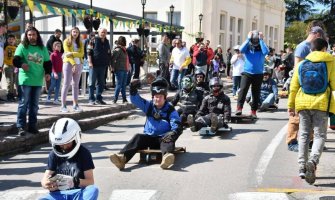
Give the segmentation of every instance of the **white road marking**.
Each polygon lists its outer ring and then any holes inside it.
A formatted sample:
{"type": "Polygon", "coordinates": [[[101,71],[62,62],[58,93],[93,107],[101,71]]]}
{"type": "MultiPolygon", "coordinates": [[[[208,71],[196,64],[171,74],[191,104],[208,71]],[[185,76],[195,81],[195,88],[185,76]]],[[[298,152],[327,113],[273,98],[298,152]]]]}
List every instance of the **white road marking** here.
{"type": "Polygon", "coordinates": [[[262,155],[255,170],[256,176],[257,186],[258,186],[262,183],[263,179],[263,175],[264,175],[268,165],[274,154],[276,150],[283,138],[287,132],[287,123],[277,134],[272,140],[262,154],[262,155]]]}
{"type": "Polygon", "coordinates": [[[0,199],[7,200],[26,200],[37,199],[41,197],[46,194],[47,194],[47,190],[11,190],[4,192],[0,192],[0,199]]]}
{"type": "Polygon", "coordinates": [[[154,197],[157,191],[155,190],[113,190],[113,191],[109,200],[135,200],[133,199],[140,200],[155,200],[156,198],[154,197]]]}
{"type": "Polygon", "coordinates": [[[268,193],[250,192],[247,192],[243,193],[238,193],[230,194],[229,196],[229,200],[289,200],[288,196],[284,193],[268,193]]]}

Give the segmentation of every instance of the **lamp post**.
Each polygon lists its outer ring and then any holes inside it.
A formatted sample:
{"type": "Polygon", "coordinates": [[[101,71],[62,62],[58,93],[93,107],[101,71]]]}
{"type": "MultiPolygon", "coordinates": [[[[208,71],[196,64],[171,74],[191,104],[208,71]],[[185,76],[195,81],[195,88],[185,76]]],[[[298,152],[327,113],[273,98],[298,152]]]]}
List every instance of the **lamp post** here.
{"type": "Polygon", "coordinates": [[[144,11],[146,3],[146,0],[141,0],[142,8],[142,21],[140,25],[140,28],[142,32],[141,37],[141,48],[143,52],[144,49],[144,17],[145,13],[144,11]]]}
{"type": "Polygon", "coordinates": [[[170,7],[170,39],[172,44],[172,38],[173,40],[172,35],[172,29],[173,17],[174,7],[172,4],[170,7]]]}
{"type": "Polygon", "coordinates": [[[201,33],[201,23],[203,18],[203,14],[199,14],[199,33],[201,33]]]}

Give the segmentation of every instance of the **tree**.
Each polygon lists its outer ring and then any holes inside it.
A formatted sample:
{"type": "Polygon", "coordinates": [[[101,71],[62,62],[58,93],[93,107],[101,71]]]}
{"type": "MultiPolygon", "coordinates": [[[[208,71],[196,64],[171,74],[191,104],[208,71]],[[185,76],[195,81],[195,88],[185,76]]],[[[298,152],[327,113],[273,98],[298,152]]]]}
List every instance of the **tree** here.
{"type": "Polygon", "coordinates": [[[298,44],[306,38],[306,32],[307,24],[302,21],[293,21],[289,27],[285,28],[285,40],[284,38],[285,46],[295,48],[297,44],[298,44]]]}
{"type": "Polygon", "coordinates": [[[335,0],[315,0],[319,3],[326,6],[329,9],[327,10],[326,10],[324,15],[321,17],[320,18],[323,22],[326,28],[328,35],[330,44],[331,43],[335,43],[335,0]]]}
{"type": "Polygon", "coordinates": [[[285,16],[287,24],[289,24],[295,21],[300,21],[305,20],[307,16],[316,11],[316,10],[312,8],[314,5],[314,1],[310,0],[285,0],[287,11],[285,16]]]}

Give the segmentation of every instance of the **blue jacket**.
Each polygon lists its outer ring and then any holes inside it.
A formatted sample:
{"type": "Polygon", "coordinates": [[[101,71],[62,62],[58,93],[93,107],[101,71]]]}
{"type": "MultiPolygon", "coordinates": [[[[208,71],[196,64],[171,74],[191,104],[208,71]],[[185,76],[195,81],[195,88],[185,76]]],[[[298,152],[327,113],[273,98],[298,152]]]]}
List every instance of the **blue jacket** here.
{"type": "Polygon", "coordinates": [[[264,65],[265,57],[269,52],[269,50],[266,45],[262,39],[258,40],[260,41],[260,50],[258,51],[254,51],[249,43],[250,41],[249,37],[241,46],[240,48],[241,54],[242,52],[245,56],[245,59],[244,72],[251,74],[263,74],[264,65]]]}
{"type": "Polygon", "coordinates": [[[139,94],[135,94],[137,95],[131,95],[130,98],[131,102],[135,105],[145,113],[147,114],[149,107],[149,106],[153,106],[152,113],[148,113],[147,119],[144,126],[144,133],[148,135],[157,136],[163,136],[168,132],[172,131],[176,133],[177,135],[181,135],[182,131],[181,121],[178,113],[174,108],[169,117],[169,121],[164,119],[167,115],[167,111],[168,111],[170,106],[173,106],[168,102],[166,101],[163,107],[160,109],[155,108],[152,100],[150,101],[147,100],[142,98],[139,94]],[[153,116],[155,112],[160,114],[161,115],[163,119],[158,119],[160,120],[155,119],[153,116]]]}
{"type": "Polygon", "coordinates": [[[273,93],[275,97],[275,99],[278,99],[278,92],[277,83],[271,78],[270,78],[266,81],[262,81],[260,93],[260,99],[262,103],[266,98],[267,98],[269,94],[273,93]]]}

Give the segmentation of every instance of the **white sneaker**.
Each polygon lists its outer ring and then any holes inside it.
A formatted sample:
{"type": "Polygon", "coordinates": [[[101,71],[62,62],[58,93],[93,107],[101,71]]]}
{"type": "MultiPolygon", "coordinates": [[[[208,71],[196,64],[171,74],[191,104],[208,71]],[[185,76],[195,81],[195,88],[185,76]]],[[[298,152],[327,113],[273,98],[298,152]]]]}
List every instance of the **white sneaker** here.
{"type": "Polygon", "coordinates": [[[61,103],[59,100],[55,100],[54,99],[53,104],[58,105],[62,104],[61,103]]]}
{"type": "Polygon", "coordinates": [[[51,99],[47,98],[46,99],[46,103],[50,103],[51,101],[51,99]]]}
{"type": "Polygon", "coordinates": [[[76,105],[74,106],[73,107],[74,112],[81,112],[84,110],[82,109],[77,105],[76,105]]]}
{"type": "Polygon", "coordinates": [[[70,111],[66,108],[68,107],[62,106],[60,110],[60,112],[64,113],[68,113],[70,111]]]}
{"type": "Polygon", "coordinates": [[[174,164],[175,157],[173,153],[166,153],[163,157],[160,166],[162,169],[166,169],[170,167],[170,166],[174,164]]]}

